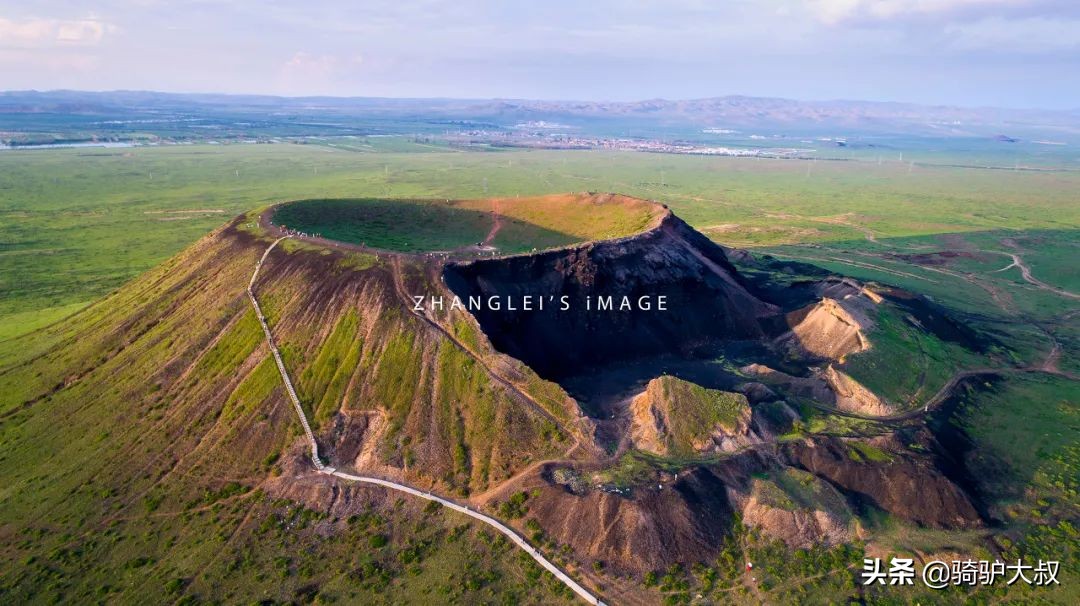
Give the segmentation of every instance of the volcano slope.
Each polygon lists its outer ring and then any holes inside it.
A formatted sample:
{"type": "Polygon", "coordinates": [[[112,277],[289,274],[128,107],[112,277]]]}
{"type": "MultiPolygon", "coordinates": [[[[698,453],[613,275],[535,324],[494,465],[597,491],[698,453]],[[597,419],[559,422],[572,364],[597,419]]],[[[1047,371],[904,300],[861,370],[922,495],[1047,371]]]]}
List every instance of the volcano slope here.
{"type": "MultiPolygon", "coordinates": [[[[257,280],[258,297],[327,463],[348,472],[386,478],[473,503],[515,526],[592,589],[630,603],[660,599],[640,582],[653,570],[669,569],[666,593],[682,591],[675,566],[720,562],[738,546],[779,542],[791,547],[841,544],[864,531],[860,521],[881,513],[917,526],[964,529],[983,524],[975,498],[942,459],[948,454],[928,431],[851,419],[876,416],[877,408],[860,408],[870,396],[900,412],[930,403],[947,353],[969,349],[933,327],[917,298],[764,261],[731,262],[740,256],[707,240],[661,206],[617,196],[581,195],[501,201],[498,214],[531,218],[523,233],[564,233],[564,241],[590,240],[538,253],[468,260],[489,250],[456,250],[456,255],[402,253],[302,237],[286,240],[268,254],[257,280]],[[413,297],[451,299],[455,296],[568,296],[570,310],[542,314],[422,307],[416,312],[413,297]],[[901,399],[871,391],[880,353],[909,355],[926,370],[914,397],[901,399]],[[670,307],[591,313],[580,304],[598,296],[662,296],[670,307]],[[685,428],[684,419],[717,420],[715,428],[685,428]],[[615,220],[574,220],[615,208],[615,220]],[[735,417],[708,408],[716,403],[738,408],[735,417]],[[647,388],[668,373],[678,384],[647,388]],[[654,443],[639,438],[646,421],[654,443]],[[580,232],[560,232],[569,220],[580,232]]],[[[154,590],[179,599],[229,600],[258,595],[281,601],[383,595],[395,601],[425,601],[431,594],[470,601],[501,593],[546,602],[567,597],[559,586],[467,519],[313,473],[291,405],[244,291],[252,269],[281,229],[262,221],[274,213],[253,213],[229,223],[177,257],[67,321],[24,338],[0,358],[2,501],[0,522],[6,561],[0,592],[17,600],[81,597],[129,601],[154,590]]]]}
{"type": "MultiPolygon", "coordinates": [[[[5,351],[0,381],[4,391],[0,459],[4,477],[0,520],[5,562],[0,589],[6,603],[57,599],[138,601],[147,594],[229,601],[259,595],[278,600],[386,595],[400,601],[424,601],[405,589],[418,588],[451,598],[505,591],[542,602],[564,595],[529,563],[521,563],[507,544],[455,514],[428,511],[377,490],[313,478],[303,456],[296,420],[244,290],[255,264],[270,240],[244,230],[242,217],[165,264],[65,322],[5,351]],[[491,563],[478,569],[465,566],[474,553],[491,563]],[[408,569],[423,580],[395,582],[408,569]]],[[[442,332],[411,314],[395,289],[396,277],[425,275],[396,260],[288,245],[276,248],[261,271],[260,299],[314,427],[329,458],[454,496],[488,488],[538,458],[559,458],[585,434],[570,400],[511,359],[473,357],[442,332]],[[489,368],[497,369],[510,379],[492,380],[489,368]]]]}

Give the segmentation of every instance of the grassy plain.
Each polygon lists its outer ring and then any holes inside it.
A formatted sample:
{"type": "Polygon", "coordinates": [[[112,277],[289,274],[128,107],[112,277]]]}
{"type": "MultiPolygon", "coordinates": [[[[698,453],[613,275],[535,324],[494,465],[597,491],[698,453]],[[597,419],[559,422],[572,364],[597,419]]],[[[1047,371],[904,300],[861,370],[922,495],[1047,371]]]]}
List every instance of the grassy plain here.
{"type": "MultiPolygon", "coordinates": [[[[1080,207],[1074,200],[1080,186],[1080,173],[994,170],[917,166],[910,172],[907,164],[688,157],[634,153],[501,151],[468,153],[427,149],[425,153],[380,150],[396,148],[395,138],[370,139],[371,151],[354,151],[322,145],[251,145],[7,151],[0,154],[0,336],[21,332],[15,321],[29,329],[94,300],[170,256],[228,218],[260,206],[291,199],[326,197],[475,198],[581,191],[612,191],[666,202],[680,216],[715,239],[736,246],[770,246],[864,241],[867,232],[879,239],[959,232],[1049,230],[1070,234],[1080,227],[1080,207]],[[33,311],[37,320],[12,315],[33,311]]],[[[1050,281],[1064,270],[1046,274],[1050,281]]]]}
{"type": "Polygon", "coordinates": [[[638,200],[619,197],[596,199],[585,194],[468,200],[408,199],[323,199],[302,200],[279,206],[274,215],[275,224],[306,233],[315,233],[327,238],[382,249],[406,252],[453,251],[484,243],[504,254],[558,247],[582,241],[623,237],[643,230],[657,213],[657,207],[638,200]]]}
{"type": "MultiPolygon", "coordinates": [[[[277,469],[276,460],[220,462],[196,452],[183,481],[163,481],[186,451],[168,442],[180,435],[188,443],[219,421],[211,409],[193,420],[170,414],[179,401],[159,400],[147,411],[114,409],[74,387],[42,401],[53,412],[43,418],[19,407],[53,371],[30,360],[61,339],[72,339],[71,327],[56,327],[18,338],[77,311],[172,256],[227,219],[254,208],[289,199],[347,197],[459,199],[582,191],[612,191],[666,202],[677,214],[719,242],[812,262],[833,271],[928,294],[992,340],[992,358],[1018,366],[1046,364],[1054,342],[1060,346],[1059,369],[1080,373],[1080,340],[1075,299],[1052,289],[1077,292],[1080,172],[998,170],[853,161],[802,161],[664,156],[633,153],[496,151],[468,153],[389,139],[371,139],[361,145],[243,145],[0,152],[0,373],[4,394],[0,434],[0,502],[4,502],[3,557],[16,564],[1,578],[0,595],[117,603],[138,592],[225,599],[212,588],[231,578],[237,591],[279,586],[267,599],[307,601],[314,583],[327,599],[401,599],[403,588],[428,588],[432,600],[476,572],[459,555],[478,552],[497,578],[480,578],[455,599],[462,602],[493,601],[508,592],[548,601],[562,598],[539,576],[472,526],[452,540],[462,522],[449,513],[384,512],[385,530],[324,519],[248,490],[249,480],[277,469]],[[1017,253],[1046,288],[1028,282],[1010,260],[1017,253]],[[911,256],[946,251],[964,252],[939,263],[911,256]],[[269,543],[298,554],[277,561],[262,547],[269,543]],[[224,477],[207,482],[207,470],[243,481],[234,489],[224,477]],[[326,541],[322,534],[331,527],[345,539],[326,541]],[[144,452],[162,454],[151,462],[131,454],[144,452]],[[340,564],[338,570],[320,570],[325,560],[340,564]],[[354,545],[366,542],[371,549],[358,556],[354,545]],[[3,373],[33,363],[32,372],[3,373]],[[207,495],[190,505],[192,492],[207,495]]],[[[988,477],[1000,478],[990,494],[1008,524],[1005,556],[1072,558],[1056,593],[1020,597],[1067,603],[1075,596],[1077,469],[1076,382],[1063,377],[1014,376],[972,392],[958,420],[974,441],[988,477]]],[[[795,555],[746,537],[706,569],[663,571],[653,581],[665,595],[685,596],[708,585],[721,598],[827,601],[855,593],[850,569],[860,561],[861,546],[795,555]],[[771,586],[750,592],[732,571],[747,557],[767,563],[771,586]]],[[[236,399],[221,409],[221,444],[231,444],[233,431],[262,431],[277,451],[296,438],[286,411],[274,410],[274,433],[257,404],[272,387],[272,367],[255,368],[236,399]]],[[[195,376],[217,377],[260,341],[250,317],[236,325],[238,353],[222,350],[220,368],[198,368],[195,376]]],[[[68,363],[106,357],[123,343],[72,344],[68,363]]],[[[920,552],[946,551],[958,539],[950,533],[918,533],[920,552]]],[[[315,383],[349,347],[334,341],[308,378],[315,383]]],[[[910,395],[912,385],[889,384],[889,367],[864,369],[878,388],[910,395]]],[[[148,367],[137,382],[115,386],[119,400],[155,389],[148,367]]],[[[948,344],[927,343],[929,356],[944,365],[962,365],[948,344]]],[[[350,319],[337,328],[342,344],[356,337],[350,319]]],[[[911,528],[894,532],[898,549],[911,542],[911,528]]],[[[109,313],[101,305],[90,307],[88,323],[109,313]]],[[[175,336],[147,325],[163,344],[175,336]]],[[[986,591],[973,598],[998,602],[999,594],[986,591]]],[[[960,603],[972,596],[949,594],[940,599],[960,603]]]]}

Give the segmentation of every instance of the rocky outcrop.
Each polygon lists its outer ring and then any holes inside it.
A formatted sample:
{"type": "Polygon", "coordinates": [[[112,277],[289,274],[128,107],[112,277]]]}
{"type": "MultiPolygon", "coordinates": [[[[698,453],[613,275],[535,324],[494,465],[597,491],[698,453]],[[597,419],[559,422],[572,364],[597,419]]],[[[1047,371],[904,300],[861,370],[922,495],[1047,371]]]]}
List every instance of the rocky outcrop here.
{"type": "Polygon", "coordinates": [[[895,413],[895,408],[849,376],[831,365],[823,369],[814,369],[809,377],[797,377],[760,364],[750,364],[739,369],[743,374],[757,378],[764,382],[778,387],[791,396],[812,399],[834,407],[839,410],[856,414],[870,416],[884,416],[895,413]]]}
{"type": "Polygon", "coordinates": [[[572,547],[576,557],[585,562],[601,560],[614,569],[637,573],[664,568],[675,562],[706,561],[714,558],[733,522],[733,512],[722,481],[707,469],[700,468],[679,476],[675,483],[653,484],[621,494],[593,488],[583,495],[577,495],[555,483],[544,483],[532,489],[528,501],[528,515],[536,519],[549,539],[572,547]]]}
{"type": "Polygon", "coordinates": [[[834,545],[851,541],[854,535],[848,522],[826,511],[810,509],[787,510],[764,503],[755,497],[750,497],[742,510],[742,521],[749,527],[757,527],[767,536],[783,541],[793,549],[808,548],[818,545],[834,545]]]}
{"type": "Polygon", "coordinates": [[[718,452],[733,452],[762,440],[751,429],[752,412],[746,397],[740,394],[705,388],[671,376],[663,376],[650,381],[645,391],[633,398],[630,405],[631,421],[631,439],[636,448],[661,455],[718,452]]]}
{"type": "Polygon", "coordinates": [[[792,357],[843,361],[846,356],[866,350],[870,345],[863,332],[871,325],[866,316],[854,308],[848,309],[835,299],[823,298],[818,302],[787,314],[785,318],[790,330],[779,337],[776,342],[792,357]]]}
{"type": "Polygon", "coordinates": [[[783,452],[792,464],[827,480],[844,491],[857,495],[889,513],[925,526],[954,529],[981,526],[981,519],[971,500],[963,490],[942,474],[930,458],[917,458],[912,455],[893,454],[885,460],[873,461],[860,456],[853,456],[850,448],[837,439],[819,438],[785,445],[783,452]]]}
{"type": "Polygon", "coordinates": [[[631,421],[630,434],[633,445],[638,449],[658,454],[664,454],[668,453],[667,440],[667,413],[654,403],[647,390],[632,399],[630,407],[631,421]]]}
{"type": "Polygon", "coordinates": [[[806,472],[785,467],[754,479],[748,492],[730,491],[732,503],[740,510],[743,523],[747,526],[759,528],[765,535],[783,541],[792,548],[806,548],[822,544],[831,545],[850,541],[855,535],[856,521],[842,495],[824,481],[806,472]]]}
{"type": "Polygon", "coordinates": [[[877,416],[886,416],[896,412],[894,407],[848,375],[838,370],[831,365],[817,375],[818,380],[824,380],[830,390],[834,395],[834,405],[840,410],[864,415],[877,416]]]}
{"type": "Polygon", "coordinates": [[[750,403],[755,404],[761,402],[772,401],[779,398],[778,394],[772,389],[760,382],[749,381],[735,385],[734,390],[745,395],[750,403]]]}
{"type": "Polygon", "coordinates": [[[334,414],[329,430],[322,435],[321,451],[327,459],[343,466],[350,465],[356,469],[375,469],[383,465],[379,457],[381,442],[388,428],[387,415],[383,410],[367,411],[359,411],[343,409],[334,414]]]}

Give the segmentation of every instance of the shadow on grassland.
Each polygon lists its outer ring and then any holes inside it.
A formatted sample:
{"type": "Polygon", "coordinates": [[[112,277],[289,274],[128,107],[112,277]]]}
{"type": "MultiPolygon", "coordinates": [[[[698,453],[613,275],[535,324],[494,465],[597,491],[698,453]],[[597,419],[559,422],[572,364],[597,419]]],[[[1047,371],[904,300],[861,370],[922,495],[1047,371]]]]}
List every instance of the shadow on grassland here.
{"type": "MultiPolygon", "coordinates": [[[[281,205],[274,214],[274,223],[304,232],[318,234],[325,238],[380,249],[410,253],[457,250],[483,242],[492,231],[495,221],[494,213],[460,207],[455,201],[362,199],[303,200],[281,205]]],[[[580,238],[517,219],[504,216],[493,244],[501,255],[567,245],[579,242],[580,238]]]]}

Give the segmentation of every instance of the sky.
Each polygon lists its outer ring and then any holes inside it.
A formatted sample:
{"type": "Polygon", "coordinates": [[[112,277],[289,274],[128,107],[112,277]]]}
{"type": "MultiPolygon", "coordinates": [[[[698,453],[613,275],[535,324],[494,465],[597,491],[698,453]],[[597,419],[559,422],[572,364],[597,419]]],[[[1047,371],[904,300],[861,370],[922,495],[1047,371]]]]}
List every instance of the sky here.
{"type": "Polygon", "coordinates": [[[49,89],[112,90],[402,97],[509,98],[631,101],[654,98],[683,99],[733,95],[768,96],[801,99],[855,99],[953,105],[1070,109],[1080,108],[1080,0],[546,0],[530,2],[463,0],[310,0],[287,2],[276,0],[77,0],[0,0],[0,90],[49,89]]]}

